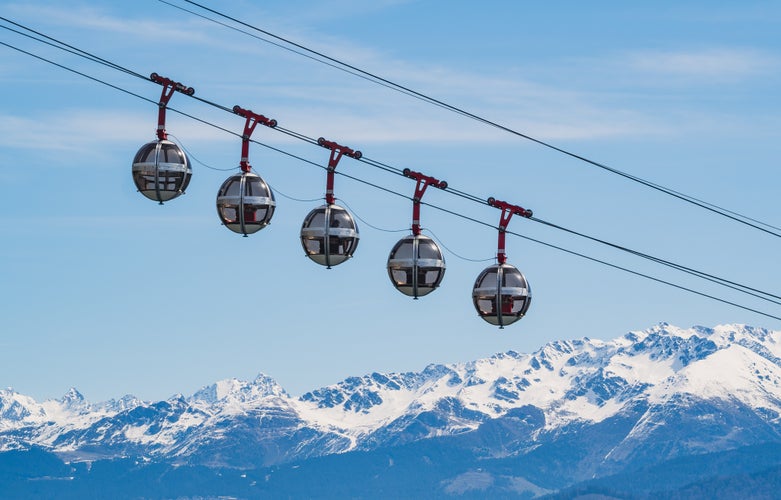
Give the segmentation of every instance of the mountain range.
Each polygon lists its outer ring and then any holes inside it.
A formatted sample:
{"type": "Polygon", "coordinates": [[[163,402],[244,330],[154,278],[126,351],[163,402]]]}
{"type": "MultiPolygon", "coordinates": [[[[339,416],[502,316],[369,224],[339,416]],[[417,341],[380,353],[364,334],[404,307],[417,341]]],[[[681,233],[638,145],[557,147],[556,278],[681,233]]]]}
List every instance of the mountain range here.
{"type": "Polygon", "coordinates": [[[420,372],[368,374],[292,397],[270,377],[262,374],[250,382],[230,378],[205,387],[188,397],[176,395],[164,401],[149,402],[130,396],[93,405],[73,388],[60,399],[40,402],[9,389],[0,391],[0,462],[31,464],[6,478],[0,472],[0,484],[25,494],[32,485],[76,497],[103,481],[117,485],[117,476],[139,478],[139,488],[149,488],[150,474],[162,489],[146,489],[140,496],[223,496],[249,497],[275,494],[312,497],[372,497],[382,491],[386,497],[481,497],[487,495],[530,497],[615,489],[622,494],[662,496],[721,476],[766,474],[754,483],[754,494],[781,478],[781,332],[742,325],[680,328],[664,323],[608,341],[584,339],[551,342],[532,354],[508,352],[466,363],[430,365],[420,372]],[[176,482],[164,489],[160,477],[176,482]],[[329,490],[322,490],[323,478],[329,477],[329,490]],[[39,477],[72,479],[36,481],[39,477]],[[653,481],[661,475],[676,480],[653,481]],[[186,490],[196,484],[203,489],[186,490]]]}

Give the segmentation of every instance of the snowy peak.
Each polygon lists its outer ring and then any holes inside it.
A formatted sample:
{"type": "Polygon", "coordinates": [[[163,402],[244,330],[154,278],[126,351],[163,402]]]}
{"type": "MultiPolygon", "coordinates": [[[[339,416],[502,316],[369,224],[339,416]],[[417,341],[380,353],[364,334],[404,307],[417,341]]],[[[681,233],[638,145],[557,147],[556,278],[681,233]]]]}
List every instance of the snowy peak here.
{"type": "Polygon", "coordinates": [[[101,406],[106,413],[118,413],[138,406],[144,403],[139,399],[132,395],[126,395],[119,399],[112,399],[103,403],[101,406]]]}
{"type": "Polygon", "coordinates": [[[316,405],[306,413],[311,421],[369,432],[393,422],[394,430],[421,425],[417,418],[433,418],[449,428],[474,428],[487,418],[497,418],[520,406],[531,405],[544,411],[548,426],[555,427],[577,421],[598,422],[617,414],[629,404],[638,401],[662,403],[679,394],[697,394],[701,390],[704,397],[727,400],[738,398],[742,404],[781,409],[781,366],[774,354],[779,333],[740,325],[728,325],[707,329],[700,327],[684,329],[662,323],[645,331],[633,332],[612,341],[582,339],[551,342],[532,354],[521,354],[511,351],[464,364],[432,365],[421,373],[377,374],[349,378],[340,383],[302,395],[300,402],[316,405]],[[465,419],[466,410],[476,413],[465,419]]]}
{"type": "Polygon", "coordinates": [[[199,390],[189,399],[194,402],[202,402],[210,405],[241,404],[248,404],[257,403],[266,398],[273,397],[287,399],[291,398],[287,392],[273,379],[263,374],[259,374],[254,381],[248,382],[234,378],[222,380],[199,390]]]}
{"type": "Polygon", "coordinates": [[[687,336],[680,336],[654,332],[632,345],[631,352],[639,354],[647,354],[652,361],[662,361],[671,360],[677,368],[684,367],[695,361],[704,359],[718,350],[719,346],[712,340],[695,335],[687,336]]]}
{"type": "Polygon", "coordinates": [[[665,426],[664,415],[683,415],[683,404],[693,408],[744,408],[771,433],[781,430],[781,332],[736,325],[682,329],[663,322],[647,330],[632,332],[610,341],[584,339],[550,342],[530,355],[511,351],[465,363],[430,365],[420,372],[372,373],[308,392],[295,400],[272,378],[262,374],[253,380],[225,379],[202,388],[189,397],[175,395],[163,402],[143,402],[132,396],[92,406],[73,388],[60,399],[39,403],[10,389],[0,391],[0,449],[39,444],[64,453],[104,451],[105,456],[162,456],[187,461],[219,461],[228,449],[239,449],[265,463],[360,449],[368,450],[438,436],[449,436],[477,431],[494,421],[499,425],[521,415],[532,415],[536,434],[564,432],[614,419],[641,417],[630,434],[624,453],[643,449],[645,436],[665,426]]]}
{"type": "MultiPolygon", "coordinates": [[[[741,346],[767,359],[772,363],[779,365],[781,361],[781,331],[773,331],[763,328],[737,324],[727,325],[720,325],[713,328],[697,326],[687,329],[679,328],[663,322],[653,328],[640,332],[631,332],[623,338],[630,343],[635,350],[642,351],[648,347],[654,346],[660,349],[659,355],[663,355],[665,350],[670,351],[682,347],[688,348],[690,352],[680,354],[691,359],[703,358],[719,349],[741,346]]],[[[686,360],[681,360],[686,364],[686,360]]]]}
{"type": "Polygon", "coordinates": [[[376,372],[362,377],[350,377],[337,384],[306,393],[300,397],[300,401],[315,403],[320,408],[331,408],[340,407],[347,412],[364,412],[384,402],[381,393],[391,391],[398,391],[404,388],[408,389],[414,386],[419,377],[412,374],[381,374],[376,372]]]}
{"type": "Polygon", "coordinates": [[[781,331],[774,331],[763,328],[740,324],[719,325],[712,328],[701,326],[694,326],[690,328],[681,328],[662,322],[653,327],[643,331],[631,332],[624,337],[634,342],[645,337],[654,335],[672,337],[688,338],[694,336],[711,339],[721,347],[734,343],[750,342],[778,344],[781,339],[781,331]]]}
{"type": "Polygon", "coordinates": [[[77,390],[75,388],[71,387],[66,393],[63,397],[58,400],[64,408],[74,409],[77,408],[82,408],[85,404],[85,399],[83,395],[77,390]]]}
{"type": "Polygon", "coordinates": [[[251,384],[256,388],[257,392],[266,396],[270,396],[284,398],[290,398],[289,394],[272,378],[262,373],[260,373],[251,384]]]}
{"type": "Polygon", "coordinates": [[[54,400],[48,400],[41,403],[36,402],[33,398],[20,394],[9,388],[5,390],[0,390],[0,429],[22,425],[28,423],[63,422],[75,416],[89,413],[93,410],[81,394],[74,388],[69,389],[62,398],[54,400]]]}
{"type": "Polygon", "coordinates": [[[0,430],[6,427],[10,427],[27,419],[38,417],[42,417],[44,413],[42,408],[31,398],[18,393],[11,388],[0,390],[0,430]]]}

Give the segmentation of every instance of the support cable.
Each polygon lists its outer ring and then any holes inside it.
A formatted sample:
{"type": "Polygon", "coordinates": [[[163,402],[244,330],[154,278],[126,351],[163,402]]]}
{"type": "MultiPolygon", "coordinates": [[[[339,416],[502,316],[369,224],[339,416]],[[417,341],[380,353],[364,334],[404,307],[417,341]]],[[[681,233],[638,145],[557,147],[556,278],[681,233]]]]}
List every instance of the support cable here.
{"type": "MultiPolygon", "coordinates": [[[[182,0],[203,10],[299,49],[295,50],[283,46],[282,48],[372,82],[487,125],[599,168],[708,211],[774,236],[781,238],[781,229],[772,225],[681,192],[628,173],[572,152],[478,115],[372,73],[283,37],[274,34],[192,0],[182,0]],[[303,55],[300,51],[307,52],[303,55]]],[[[162,0],[158,1],[224,26],[225,24],[162,0]]],[[[280,44],[255,36],[256,38],[279,47],[280,44]]],[[[245,31],[228,26],[245,34],[245,31]]]]}
{"type": "Polygon", "coordinates": [[[781,301],[772,299],[781,299],[781,296],[767,292],[694,269],[622,246],[563,227],[540,219],[532,216],[531,220],[542,224],[619,250],[663,265],[701,278],[708,281],[733,289],[776,304],[781,305],[781,301]]]}
{"type": "MultiPolygon", "coordinates": [[[[595,238],[535,218],[538,222],[633,254],[704,279],[711,278],[710,281],[774,303],[779,302],[746,291],[755,291],[769,297],[781,298],[777,295],[766,292],[676,264],[595,238]],[[733,283],[736,287],[727,285],[733,283]]],[[[779,317],[667,281],[570,250],[507,230],[507,233],[573,255],[664,284],[771,318],[781,320],[779,317]]],[[[159,104],[153,100],[43,57],[1,41],[0,44],[29,56],[140,99],[155,105],[159,104]]],[[[320,168],[325,169],[322,165],[286,151],[255,140],[250,140],[258,145],[320,168]]],[[[374,183],[340,172],[336,172],[350,179],[388,193],[410,200],[410,197],[374,183]]],[[[167,108],[171,111],[240,138],[238,133],[187,113],[171,108],[167,108]]],[[[497,229],[496,226],[448,209],[431,204],[421,203],[454,216],[492,228],[497,229]]],[[[396,169],[378,162],[367,160],[369,164],[375,163],[396,174],[396,169]]],[[[464,196],[477,201],[476,197],[463,192],[464,196]]],[[[449,187],[447,191],[456,192],[449,187]]],[[[111,67],[117,66],[111,63],[111,67]]]]}

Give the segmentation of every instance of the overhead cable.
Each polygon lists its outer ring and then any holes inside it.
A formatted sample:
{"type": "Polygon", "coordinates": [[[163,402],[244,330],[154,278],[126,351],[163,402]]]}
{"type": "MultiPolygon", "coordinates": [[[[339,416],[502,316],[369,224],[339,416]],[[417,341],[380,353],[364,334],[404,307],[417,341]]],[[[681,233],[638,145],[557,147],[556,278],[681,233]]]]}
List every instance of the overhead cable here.
{"type": "Polygon", "coordinates": [[[781,228],[703,200],[588,158],[516,130],[510,127],[491,120],[408,87],[306,46],[258,27],[234,17],[191,0],[183,1],[215,15],[294,47],[296,50],[256,35],[174,4],[165,0],[157,1],[197,16],[233,30],[243,33],[265,42],[382,86],[463,116],[555,151],[603,170],[617,175],[718,215],[774,236],[781,238],[781,228]]]}
{"type": "MultiPolygon", "coordinates": [[[[586,235],[580,232],[536,218],[531,218],[536,222],[544,224],[564,231],[658,263],[744,293],[778,304],[778,302],[768,297],[781,298],[777,295],[769,293],[684,266],[615,244],[602,239],[586,235]],[[758,292],[761,296],[751,292],[758,292]]],[[[11,31],[77,55],[147,81],[147,78],[134,71],[44,34],[18,23],[0,17],[2,19],[16,26],[46,38],[55,44],[31,36],[3,26],[11,31]]],[[[402,176],[402,170],[364,156],[360,161],[367,163],[377,168],[402,176]]],[[[300,133],[277,126],[275,130],[312,144],[317,144],[317,140],[300,133]]],[[[483,199],[476,196],[450,187],[448,192],[472,201],[484,204],[483,199]]],[[[203,98],[191,96],[202,102],[222,110],[233,113],[233,109],[203,98]]],[[[283,154],[289,154],[284,151],[265,144],[259,144],[283,154]]],[[[179,113],[199,121],[196,117],[179,112],[179,113]]],[[[222,129],[233,134],[238,135],[234,132],[222,129]]],[[[302,158],[296,157],[297,159],[309,162],[302,158]]],[[[154,101],[141,97],[150,102],[154,101]]]]}
{"type": "MultiPolygon", "coordinates": [[[[775,319],[781,319],[776,316],[711,295],[620,266],[577,252],[514,232],[507,231],[507,233],[521,238],[620,270],[708,298],[775,319]]],[[[565,231],[594,240],[667,266],[702,278],[711,277],[710,281],[774,303],[779,303],[766,297],[779,297],[779,296],[704,273],[635,251],[569,230],[565,231]],[[765,298],[746,291],[751,290],[761,293],[765,298]],[[733,283],[739,287],[727,286],[733,283]]],[[[4,42],[0,41],[2,45],[34,58],[153,104],[158,105],[155,101],[105,81],[4,42]]],[[[380,185],[340,172],[336,172],[343,176],[382,191],[410,200],[410,197],[380,185]]],[[[429,203],[420,202],[425,205],[472,222],[496,229],[496,226],[457,212],[429,203]]],[[[320,168],[326,168],[321,165],[276,147],[254,140],[250,141],[258,145],[320,168]]],[[[167,108],[171,111],[222,131],[240,137],[238,133],[174,108],[167,108]]],[[[88,57],[86,52],[79,51],[91,60],[117,69],[121,67],[100,58],[88,57]]],[[[375,163],[395,174],[397,169],[378,162],[367,161],[370,165],[375,163]]],[[[564,228],[537,219],[537,221],[558,229],[564,228]]],[[[292,133],[308,141],[314,140],[300,134],[292,133]]],[[[463,193],[468,199],[479,200],[475,196],[463,193]]],[[[124,71],[132,75],[139,75],[131,71],[124,71]]],[[[201,98],[202,102],[212,103],[201,98]]],[[[228,108],[214,104],[223,109],[228,108]]],[[[448,187],[447,192],[452,191],[448,187]]]]}

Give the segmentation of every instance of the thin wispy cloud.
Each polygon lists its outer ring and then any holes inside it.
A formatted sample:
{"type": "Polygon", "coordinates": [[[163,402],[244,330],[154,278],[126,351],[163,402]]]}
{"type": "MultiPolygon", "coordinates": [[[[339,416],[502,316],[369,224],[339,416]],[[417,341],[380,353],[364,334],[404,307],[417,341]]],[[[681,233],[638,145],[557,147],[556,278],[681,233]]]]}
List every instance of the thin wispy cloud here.
{"type": "Polygon", "coordinates": [[[307,24],[316,22],[321,23],[325,21],[343,21],[359,17],[367,14],[381,12],[387,9],[416,2],[417,0],[375,0],[371,2],[367,2],[362,0],[334,0],[327,2],[313,2],[304,9],[297,10],[297,22],[307,24]]]}
{"type": "Polygon", "coordinates": [[[159,21],[155,19],[143,19],[121,18],[108,15],[101,9],[89,6],[70,8],[24,4],[14,4],[7,7],[9,14],[23,18],[30,18],[42,21],[49,25],[67,26],[71,29],[85,29],[144,38],[149,37],[158,41],[163,33],[166,43],[186,41],[204,40],[200,30],[193,29],[193,23],[182,19],[175,22],[159,21]]]}
{"type": "MultiPolygon", "coordinates": [[[[511,127],[522,126],[521,130],[544,140],[602,138],[652,134],[667,129],[644,117],[642,111],[627,109],[625,104],[596,103],[588,92],[569,87],[540,83],[500,69],[494,75],[452,68],[442,63],[413,63],[398,59],[394,55],[364,46],[356,46],[348,41],[334,36],[298,31],[290,39],[324,54],[431,97],[511,127]]],[[[288,53],[293,57],[289,70],[284,73],[294,85],[269,86],[269,81],[263,82],[262,92],[268,97],[275,95],[294,101],[285,104],[284,110],[293,110],[294,120],[315,125],[319,118],[310,115],[330,104],[339,108],[338,118],[328,120],[329,126],[339,121],[340,129],[367,140],[404,141],[433,141],[486,142],[511,141],[516,139],[488,127],[483,127],[484,133],[453,131],[453,114],[381,86],[322,63],[288,53]],[[297,109],[311,116],[299,120],[297,109]]],[[[261,40],[250,43],[265,45],[261,40]]],[[[287,52],[275,47],[272,51],[287,52]]],[[[236,85],[247,87],[245,82],[236,85]]],[[[283,120],[290,117],[276,117],[283,120]]]]}
{"type": "Polygon", "coordinates": [[[762,75],[777,70],[781,62],[778,57],[772,56],[751,50],[731,49],[714,49],[683,51],[640,52],[626,56],[627,65],[635,71],[648,74],[696,80],[700,82],[719,81],[737,81],[762,75]]]}
{"type": "MultiPolygon", "coordinates": [[[[178,214],[169,216],[165,215],[118,215],[114,214],[103,216],[71,216],[65,215],[48,217],[47,221],[51,228],[59,227],[64,228],[91,228],[112,224],[120,224],[124,227],[169,227],[173,225],[181,226],[185,225],[200,226],[212,223],[200,216],[178,214]]],[[[0,215],[0,228],[11,228],[19,223],[17,218],[0,215]]]]}
{"type": "MultiPolygon", "coordinates": [[[[146,42],[139,51],[148,51],[159,41],[159,33],[166,33],[166,43],[196,42],[210,48],[223,47],[226,52],[265,51],[274,55],[274,61],[265,60],[264,70],[272,74],[260,80],[252,69],[245,81],[229,82],[222,88],[246,106],[259,105],[277,96],[286,100],[278,106],[292,115],[294,121],[313,126],[301,132],[313,134],[312,129],[339,132],[358,139],[384,141],[466,141],[478,143],[514,140],[486,127],[480,132],[469,126],[453,128],[453,115],[392,91],[247,36],[230,32],[188,14],[171,10],[178,23],[163,23],[155,19],[119,19],[92,7],[70,9],[49,6],[36,8],[35,13],[48,24],[65,25],[98,33],[125,34],[146,42]],[[217,38],[216,33],[229,34],[232,39],[245,39],[247,43],[231,44],[217,38]],[[245,97],[230,93],[230,87],[235,84],[236,88],[256,89],[245,97]],[[322,118],[312,115],[319,109],[325,109],[322,118]],[[338,112],[325,110],[329,106],[333,106],[338,112]],[[195,24],[205,29],[192,30],[195,24]]],[[[482,116],[514,126],[524,126],[524,130],[547,139],[605,137],[617,134],[648,133],[649,126],[639,115],[628,121],[626,111],[619,122],[610,123],[617,113],[608,106],[602,109],[586,101],[583,95],[571,90],[546,86],[511,75],[485,75],[448,67],[443,64],[411,63],[370,47],[360,46],[339,37],[291,27],[293,40],[344,61],[482,116]]],[[[79,130],[61,123],[57,130],[41,130],[54,138],[48,148],[66,150],[82,149],[86,144],[70,131],[79,130]]],[[[17,4],[12,10],[24,17],[32,15],[34,8],[17,4]]],[[[73,115],[67,118],[74,127],[81,125],[79,116],[73,115]]],[[[206,83],[187,81],[198,89],[206,83]]],[[[199,137],[212,139],[214,134],[199,133],[199,137]]],[[[108,141],[113,131],[101,130],[108,141]]],[[[287,116],[276,117],[283,123],[288,120],[287,116]]],[[[389,7],[384,4],[372,7],[377,9],[389,7]]]]}
{"type": "Polygon", "coordinates": [[[7,115],[0,116],[0,146],[11,148],[25,147],[30,144],[30,137],[36,138],[34,145],[35,149],[57,151],[65,153],[81,153],[94,148],[95,142],[108,143],[125,141],[129,137],[138,136],[138,130],[151,129],[150,120],[143,123],[139,116],[123,115],[121,121],[104,112],[76,110],[68,112],[59,113],[53,117],[45,116],[40,117],[7,115]]]}
{"type": "MultiPolygon", "coordinates": [[[[394,61],[390,66],[390,78],[422,93],[497,123],[545,140],[621,137],[654,133],[662,128],[637,110],[595,102],[590,93],[548,86],[508,75],[471,74],[443,67],[434,68],[424,71],[409,64],[394,61]]],[[[393,90],[356,80],[348,85],[314,88],[277,89],[287,97],[286,116],[278,118],[315,126],[333,126],[335,122],[345,131],[352,130],[357,136],[375,141],[426,141],[472,143],[495,143],[518,140],[514,136],[393,90]]]]}
{"type": "MultiPolygon", "coordinates": [[[[214,36],[225,29],[192,30],[193,22],[204,28],[212,24],[196,18],[188,21],[187,14],[176,13],[177,22],[172,26],[153,19],[118,19],[91,7],[71,10],[47,6],[38,12],[49,23],[58,23],[103,32],[132,34],[140,39],[155,33],[166,32],[166,40],[179,42],[196,41],[207,46],[225,46],[235,53],[250,50],[266,50],[280,57],[272,64],[248,73],[247,80],[211,86],[202,94],[229,107],[237,103],[268,115],[266,110],[254,108],[269,103],[281,113],[273,115],[280,123],[302,133],[315,136],[329,134],[373,142],[448,141],[487,143],[517,140],[510,135],[454,115],[414,99],[242,35],[248,43],[231,44],[214,36]],[[262,73],[268,70],[272,74],[261,79],[255,72],[262,73]]],[[[670,132],[671,124],[660,124],[640,106],[634,107],[621,100],[602,95],[597,101],[587,88],[560,82],[542,84],[501,67],[495,74],[475,73],[441,64],[411,63],[366,46],[357,46],[337,37],[298,32],[292,39],[362,68],[382,68],[378,75],[542,140],[579,140],[627,137],[670,132]]],[[[604,63],[631,69],[637,75],[705,80],[746,78],[769,70],[778,62],[770,56],[746,50],[713,49],[700,51],[638,52],[604,63]]],[[[107,117],[83,112],[59,116],[51,122],[18,123],[25,118],[9,117],[0,127],[5,136],[0,143],[12,146],[19,143],[19,130],[29,127],[38,135],[52,138],[45,148],[66,151],[88,151],[90,142],[76,131],[90,129],[108,141],[117,141],[153,127],[153,116],[124,116],[120,127],[96,127],[87,122],[105,122],[107,117]]],[[[236,140],[234,136],[195,121],[177,130],[177,134],[191,140],[210,141],[236,140]]],[[[30,15],[32,7],[17,5],[14,10],[30,15]]],[[[141,50],[148,50],[158,39],[153,36],[141,50]]],[[[276,142],[283,143],[292,140],[281,135],[276,142]]],[[[186,82],[200,89],[204,82],[186,82]]]]}
{"type": "MultiPolygon", "coordinates": [[[[156,114],[128,113],[107,113],[102,110],[66,110],[53,116],[34,116],[0,115],[0,147],[16,149],[29,149],[40,152],[91,157],[96,151],[95,144],[120,144],[136,141],[139,147],[146,141],[155,140],[156,114]]],[[[187,138],[189,142],[205,142],[239,140],[234,136],[220,131],[214,128],[188,119],[176,124],[176,133],[187,138]]]]}

